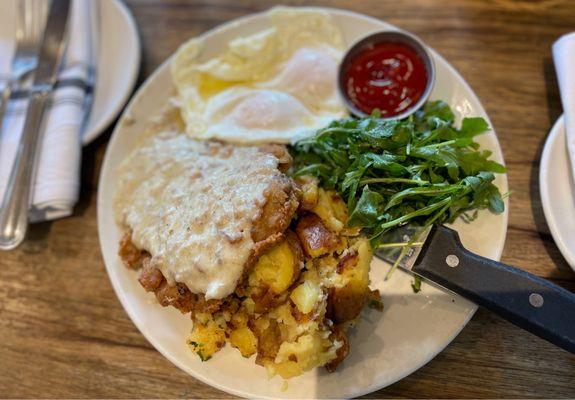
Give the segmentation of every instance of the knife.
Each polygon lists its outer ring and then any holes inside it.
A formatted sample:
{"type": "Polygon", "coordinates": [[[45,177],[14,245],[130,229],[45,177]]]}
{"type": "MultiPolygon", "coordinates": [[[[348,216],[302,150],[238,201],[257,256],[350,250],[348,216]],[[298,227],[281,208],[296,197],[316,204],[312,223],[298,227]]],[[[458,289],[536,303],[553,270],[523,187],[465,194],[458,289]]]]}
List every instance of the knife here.
{"type": "Polygon", "coordinates": [[[28,223],[28,211],[33,193],[32,189],[35,179],[37,159],[41,141],[42,123],[46,106],[55,85],[65,46],[71,0],[52,0],[50,7],[43,37],[39,48],[38,61],[30,94],[24,126],[14,162],[0,210],[0,250],[9,250],[18,246],[25,239],[28,223]]]}
{"type": "Polygon", "coordinates": [[[414,238],[421,243],[416,247],[411,247],[408,252],[400,252],[398,247],[379,248],[374,252],[377,257],[391,263],[397,262],[399,267],[435,283],[495,313],[519,327],[528,331],[570,352],[575,354],[575,294],[527,272],[475,254],[464,248],[456,231],[441,225],[434,226],[422,232],[420,228],[408,224],[393,231],[385,237],[384,243],[408,242],[414,238]]]}

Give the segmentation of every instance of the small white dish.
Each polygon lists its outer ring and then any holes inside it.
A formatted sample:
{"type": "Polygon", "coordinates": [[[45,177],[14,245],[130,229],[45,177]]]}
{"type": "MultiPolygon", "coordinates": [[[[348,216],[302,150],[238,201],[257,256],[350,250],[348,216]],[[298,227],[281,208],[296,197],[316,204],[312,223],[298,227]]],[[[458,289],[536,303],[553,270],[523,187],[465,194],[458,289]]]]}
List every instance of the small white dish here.
{"type": "MultiPolygon", "coordinates": [[[[82,133],[82,142],[85,146],[92,141],[104,131],[114,120],[122,109],[131,94],[138,75],[140,64],[140,40],[135,22],[130,12],[121,0],[98,0],[99,24],[99,36],[96,40],[97,54],[96,79],[92,107],[82,133]]],[[[15,40],[15,29],[16,1],[4,1],[0,14],[0,44],[8,48],[12,47],[15,40]]]]}
{"type": "Polygon", "coordinates": [[[546,141],[542,155],[540,166],[540,192],[544,213],[553,238],[563,256],[571,267],[575,270],[575,186],[566,143],[564,119],[562,115],[554,124],[546,141]]]}
{"type": "MultiPolygon", "coordinates": [[[[163,308],[157,304],[153,295],[145,292],[138,282],[136,272],[125,267],[118,256],[118,243],[122,234],[114,219],[113,201],[117,179],[117,167],[134,148],[150,118],[159,112],[173,92],[170,70],[170,58],[160,66],[137,91],[117,124],[107,149],[100,176],[98,196],[98,225],[100,244],[109,277],[120,301],[133,322],[155,348],[178,367],[205,383],[234,395],[252,398],[348,398],[364,395],[396,382],[426,364],[453,340],[474,314],[477,306],[463,298],[424,282],[421,293],[414,294],[411,285],[414,277],[403,271],[397,270],[388,281],[383,281],[389,266],[377,259],[372,262],[370,276],[372,288],[381,290],[385,307],[383,313],[365,309],[360,324],[350,334],[351,353],[332,375],[320,368],[290,380],[286,389],[280,376],[269,379],[264,368],[255,364],[253,359],[244,359],[237,350],[227,346],[204,363],[187,346],[185,340],[192,327],[190,319],[173,308],[163,308]]],[[[481,116],[492,126],[484,109],[473,91],[453,67],[435,51],[429,49],[436,67],[436,81],[430,99],[442,99],[450,104],[458,120],[468,116],[481,116]]],[[[455,226],[466,249],[499,261],[505,242],[508,217],[508,204],[506,199],[506,211],[499,216],[482,210],[471,225],[458,220],[455,226]]],[[[208,57],[222,50],[230,39],[259,32],[269,27],[266,14],[258,13],[231,21],[203,34],[208,57]]],[[[329,13],[340,27],[348,46],[372,32],[397,28],[380,20],[348,11],[329,8],[312,8],[329,13]]],[[[503,164],[503,157],[495,131],[477,137],[481,146],[492,151],[494,160],[503,164]]],[[[503,194],[507,191],[507,175],[497,175],[495,183],[503,194]]]]}
{"type": "Polygon", "coordinates": [[[100,26],[99,49],[93,105],[82,135],[82,141],[85,146],[101,134],[114,120],[122,109],[132,92],[139,72],[141,55],[141,46],[136,24],[127,6],[121,0],[99,0],[100,26]]]}

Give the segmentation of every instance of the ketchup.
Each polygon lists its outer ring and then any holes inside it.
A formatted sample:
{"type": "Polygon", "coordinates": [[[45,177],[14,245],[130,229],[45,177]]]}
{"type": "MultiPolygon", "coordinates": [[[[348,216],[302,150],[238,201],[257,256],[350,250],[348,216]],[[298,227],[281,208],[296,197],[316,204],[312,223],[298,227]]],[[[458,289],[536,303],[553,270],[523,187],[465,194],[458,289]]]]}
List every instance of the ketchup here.
{"type": "Polygon", "coordinates": [[[425,91],[429,77],[424,62],[412,48],[404,44],[386,42],[375,45],[366,49],[352,60],[344,75],[344,82],[346,94],[352,103],[360,110],[370,115],[375,108],[380,109],[382,117],[397,116],[418,102],[425,91]]]}

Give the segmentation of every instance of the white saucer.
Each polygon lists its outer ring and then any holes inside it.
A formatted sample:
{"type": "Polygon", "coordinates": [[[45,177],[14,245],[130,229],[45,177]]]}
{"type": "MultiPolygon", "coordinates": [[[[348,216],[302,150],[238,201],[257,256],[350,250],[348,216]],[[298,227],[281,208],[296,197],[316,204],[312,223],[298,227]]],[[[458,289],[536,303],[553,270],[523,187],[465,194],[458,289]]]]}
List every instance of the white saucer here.
{"type": "Polygon", "coordinates": [[[84,145],[88,144],[103,132],[113,121],[122,109],[131,94],[139,72],[141,48],[136,24],[128,8],[119,0],[99,0],[100,24],[99,50],[97,70],[97,76],[94,100],[89,118],[82,134],[82,140],[84,145]]]}
{"type": "Polygon", "coordinates": [[[565,137],[564,117],[560,117],[553,127],[546,141],[541,160],[540,169],[540,192],[544,213],[552,235],[560,251],[571,267],[575,270],[575,185],[571,170],[565,137]]]}
{"type": "MultiPolygon", "coordinates": [[[[131,94],[138,75],[140,64],[140,41],[136,25],[128,8],[119,0],[97,0],[96,9],[98,13],[95,20],[99,20],[97,32],[99,32],[94,42],[97,52],[96,77],[92,107],[82,133],[82,141],[84,145],[88,144],[103,132],[114,120],[122,109],[131,94]]],[[[15,41],[15,28],[16,2],[10,1],[2,1],[0,16],[0,49],[12,48],[15,41]]],[[[4,64],[10,60],[1,59],[0,63],[4,64]]]]}

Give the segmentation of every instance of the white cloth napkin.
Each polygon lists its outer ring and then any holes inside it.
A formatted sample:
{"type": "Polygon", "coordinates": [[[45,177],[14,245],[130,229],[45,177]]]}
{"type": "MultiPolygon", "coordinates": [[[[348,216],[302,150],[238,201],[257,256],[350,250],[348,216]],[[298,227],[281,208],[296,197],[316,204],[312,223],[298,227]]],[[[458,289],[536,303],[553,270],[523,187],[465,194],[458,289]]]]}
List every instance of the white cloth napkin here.
{"type": "MultiPolygon", "coordinates": [[[[63,64],[59,76],[58,83],[44,117],[44,136],[37,166],[36,180],[33,190],[32,203],[29,216],[31,222],[37,222],[56,219],[71,215],[79,196],[79,184],[81,156],[81,130],[86,112],[86,86],[92,73],[93,53],[91,35],[92,14],[95,1],[75,0],[72,6],[72,16],[69,27],[69,39],[63,64]]],[[[16,94],[8,108],[0,136],[0,199],[3,198],[22,131],[27,104],[24,93],[16,94]]],[[[9,46],[5,43],[0,43],[0,59],[11,60],[13,43],[9,46]]],[[[6,76],[10,69],[10,62],[1,62],[0,67],[0,76],[6,76]]]]}
{"type": "Polygon", "coordinates": [[[575,32],[560,37],[554,44],[552,48],[554,61],[559,84],[564,115],[566,138],[573,176],[575,176],[575,32]]]}

